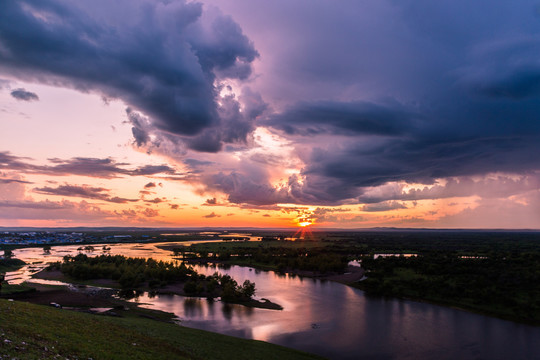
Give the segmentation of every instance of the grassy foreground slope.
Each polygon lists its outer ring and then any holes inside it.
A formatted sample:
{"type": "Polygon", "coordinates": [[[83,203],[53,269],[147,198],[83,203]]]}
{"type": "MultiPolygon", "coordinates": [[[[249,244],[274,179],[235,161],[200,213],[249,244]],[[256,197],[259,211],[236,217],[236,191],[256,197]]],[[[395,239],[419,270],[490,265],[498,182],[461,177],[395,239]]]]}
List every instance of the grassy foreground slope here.
{"type": "Polygon", "coordinates": [[[316,356],[279,346],[259,341],[241,339],[143,318],[129,317],[121,318],[93,315],[21,302],[0,299],[0,355],[9,355],[9,358],[30,359],[47,359],[60,358],[99,359],[319,359],[316,356]]]}

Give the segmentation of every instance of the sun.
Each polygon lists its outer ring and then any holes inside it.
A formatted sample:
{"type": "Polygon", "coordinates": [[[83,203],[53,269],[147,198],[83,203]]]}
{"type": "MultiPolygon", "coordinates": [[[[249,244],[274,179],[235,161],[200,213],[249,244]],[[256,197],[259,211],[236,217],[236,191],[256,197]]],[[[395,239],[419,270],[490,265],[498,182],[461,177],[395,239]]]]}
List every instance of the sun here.
{"type": "Polygon", "coordinates": [[[298,223],[297,223],[299,227],[305,227],[309,226],[313,224],[313,219],[310,218],[305,216],[303,216],[297,219],[298,223]]]}
{"type": "Polygon", "coordinates": [[[312,225],[312,222],[304,220],[303,220],[299,222],[298,225],[298,226],[302,227],[306,227],[312,225]]]}

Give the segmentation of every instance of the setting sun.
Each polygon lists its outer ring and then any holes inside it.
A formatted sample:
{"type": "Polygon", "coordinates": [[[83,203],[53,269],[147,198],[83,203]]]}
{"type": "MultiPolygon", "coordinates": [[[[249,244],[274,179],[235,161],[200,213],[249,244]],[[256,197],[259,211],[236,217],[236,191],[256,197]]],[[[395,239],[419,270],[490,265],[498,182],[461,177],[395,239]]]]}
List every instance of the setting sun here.
{"type": "Polygon", "coordinates": [[[306,227],[312,225],[312,221],[311,221],[307,219],[299,219],[298,226],[302,227],[306,227]]]}

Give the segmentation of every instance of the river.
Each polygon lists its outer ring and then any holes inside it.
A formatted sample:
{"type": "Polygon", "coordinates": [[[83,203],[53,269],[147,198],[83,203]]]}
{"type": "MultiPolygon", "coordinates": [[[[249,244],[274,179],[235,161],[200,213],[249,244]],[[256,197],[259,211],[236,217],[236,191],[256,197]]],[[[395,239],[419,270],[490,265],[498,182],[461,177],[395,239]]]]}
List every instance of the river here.
{"type": "MultiPolygon", "coordinates": [[[[266,298],[283,306],[283,311],[253,308],[173,295],[161,295],[153,297],[145,294],[134,300],[146,307],[172,312],[187,326],[240,337],[266,341],[318,354],[333,359],[540,359],[540,328],[498,319],[450,308],[412,301],[368,297],[362,291],[337,283],[255,270],[247,267],[233,266],[228,269],[219,269],[213,266],[194,266],[199,273],[210,274],[216,271],[229,274],[240,283],[247,279],[256,283],[257,298],[266,298]]],[[[29,248],[14,250],[14,256],[34,265],[29,265],[19,271],[7,274],[7,280],[14,283],[26,280],[30,274],[42,268],[45,262],[58,261],[65,255],[76,254],[78,246],[53,246],[49,254],[45,254],[42,248],[29,248]]],[[[111,248],[110,253],[139,257],[152,257],[159,260],[172,260],[171,252],[159,249],[155,244],[108,244],[111,248]]],[[[98,245],[89,255],[101,254],[103,245],[98,245]]]]}

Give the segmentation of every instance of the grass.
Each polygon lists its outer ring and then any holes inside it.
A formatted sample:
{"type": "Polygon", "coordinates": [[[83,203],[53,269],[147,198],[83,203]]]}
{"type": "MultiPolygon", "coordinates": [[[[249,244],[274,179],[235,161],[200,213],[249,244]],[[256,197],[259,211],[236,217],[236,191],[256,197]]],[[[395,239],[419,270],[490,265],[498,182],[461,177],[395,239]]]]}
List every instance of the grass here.
{"type": "Polygon", "coordinates": [[[68,275],[64,274],[59,271],[52,271],[45,269],[32,275],[32,278],[59,281],[72,284],[91,286],[98,287],[105,287],[115,289],[121,289],[120,284],[116,281],[105,279],[87,279],[89,280],[76,279],[68,275]]]}
{"type": "Polygon", "coordinates": [[[35,291],[35,288],[24,284],[8,284],[7,282],[3,282],[1,287],[0,294],[0,295],[5,296],[13,295],[15,294],[27,292],[35,291]]]}
{"type": "Polygon", "coordinates": [[[63,358],[129,359],[318,359],[314,355],[259,341],[241,339],[153,320],[137,317],[125,317],[121,318],[93,315],[15,301],[0,300],[0,355],[25,359],[53,359],[59,355],[63,358]]]}

